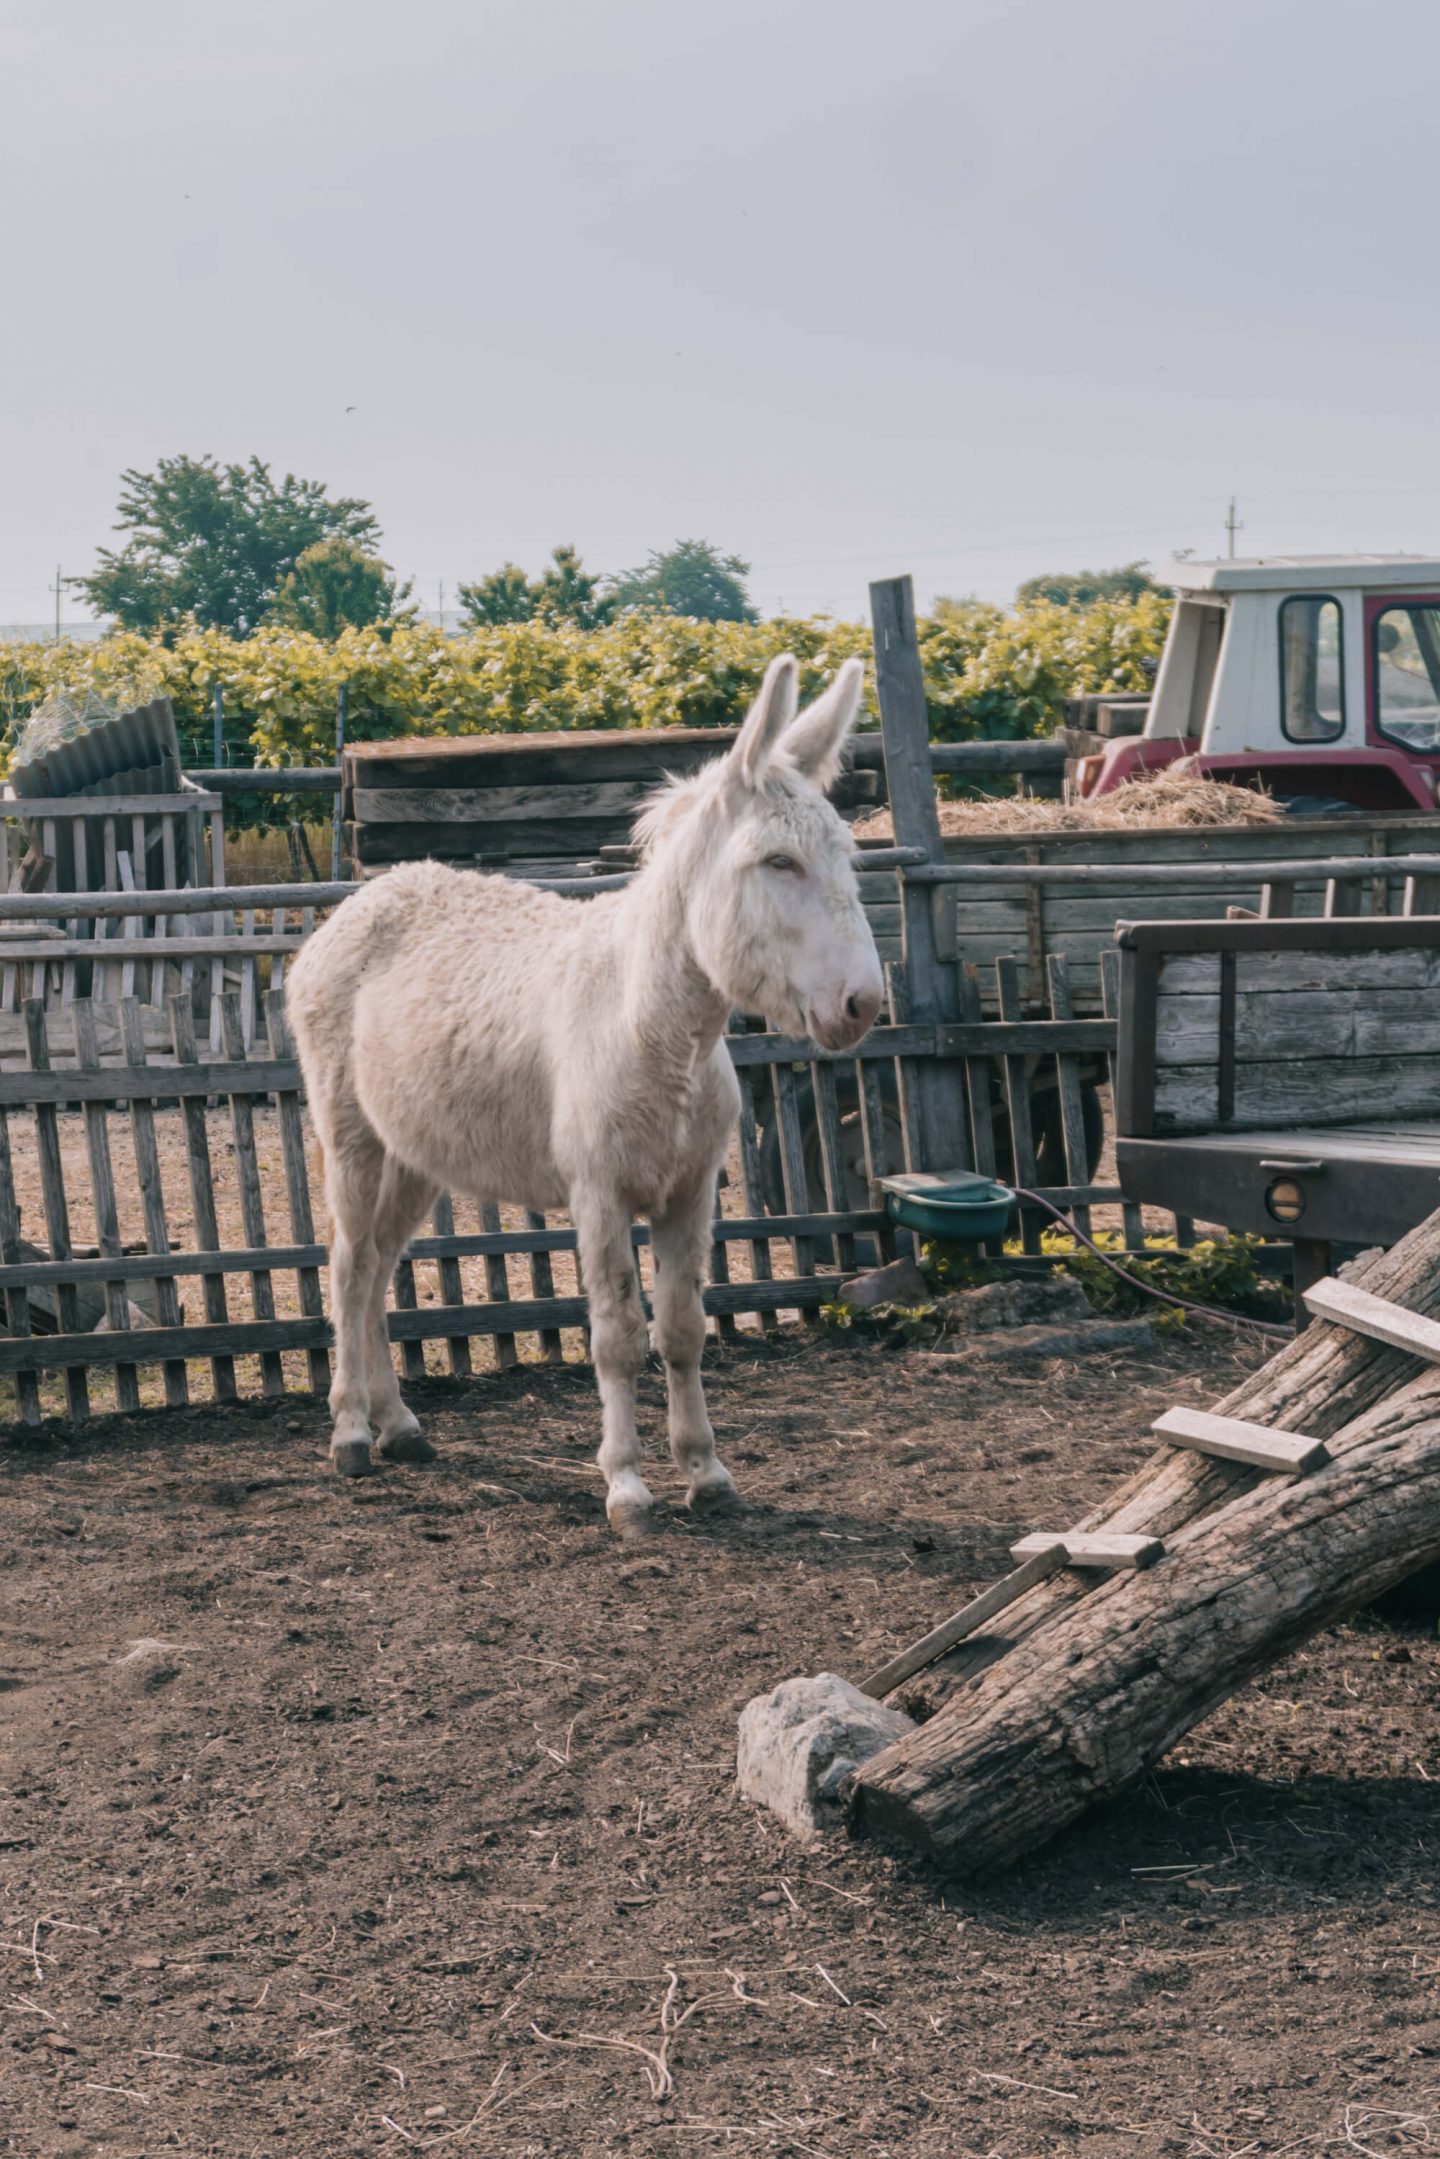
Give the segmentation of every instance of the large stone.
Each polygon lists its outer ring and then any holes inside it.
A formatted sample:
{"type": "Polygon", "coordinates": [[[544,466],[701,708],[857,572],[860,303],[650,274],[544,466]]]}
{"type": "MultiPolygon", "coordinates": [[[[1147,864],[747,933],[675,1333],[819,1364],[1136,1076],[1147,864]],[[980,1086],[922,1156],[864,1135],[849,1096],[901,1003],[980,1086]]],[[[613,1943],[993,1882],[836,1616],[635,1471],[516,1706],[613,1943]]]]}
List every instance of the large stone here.
{"type": "Polygon", "coordinates": [[[823,1673],[780,1682],[770,1693],[750,1700],[740,1716],[737,1768],[740,1795],[772,1810],[798,1838],[809,1841],[821,1832],[842,1825],[841,1787],[859,1765],[915,1728],[911,1718],[876,1701],[837,1674],[823,1673]]]}
{"type": "Polygon", "coordinates": [[[879,1268],[846,1281],[840,1288],[840,1301],[854,1310],[870,1310],[884,1304],[913,1306],[932,1302],[932,1293],[916,1261],[907,1255],[879,1268]]]}
{"type": "Polygon", "coordinates": [[[1062,1274],[1038,1278],[1011,1277],[970,1290],[951,1293],[938,1301],[938,1310],[947,1328],[967,1332],[985,1332],[1037,1323],[1054,1325],[1089,1321],[1093,1312],[1082,1286],[1071,1276],[1062,1274]]]}
{"type": "Polygon", "coordinates": [[[933,1364],[962,1367],[974,1364],[1038,1358],[1071,1357],[1152,1347],[1155,1336],[1150,1321],[1143,1319],[1103,1321],[1093,1319],[1074,1326],[1025,1325],[984,1333],[976,1337],[957,1337],[944,1349],[917,1353],[933,1364]]]}

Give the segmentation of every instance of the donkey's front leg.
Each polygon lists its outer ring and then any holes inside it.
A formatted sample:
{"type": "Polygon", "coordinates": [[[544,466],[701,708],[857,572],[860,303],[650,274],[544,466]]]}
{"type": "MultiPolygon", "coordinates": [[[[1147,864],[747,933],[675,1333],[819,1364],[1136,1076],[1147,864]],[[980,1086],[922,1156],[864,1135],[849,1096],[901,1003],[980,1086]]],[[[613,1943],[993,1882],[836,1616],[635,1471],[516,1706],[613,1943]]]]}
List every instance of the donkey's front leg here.
{"type": "Polygon", "coordinates": [[[716,1199],[713,1175],[685,1193],[672,1198],[665,1212],[653,1218],[655,1340],[666,1367],[669,1439],[673,1458],[688,1480],[687,1501],[694,1513],[721,1511],[739,1503],[732,1476],[717,1457],[701,1379],[701,1360],[706,1334],[702,1293],[716,1199]]]}
{"type": "Polygon", "coordinates": [[[622,1537],[640,1535],[648,1526],[653,1499],[638,1471],[640,1444],[635,1415],[635,1381],[648,1360],[649,1343],[633,1251],[629,1213],[614,1195],[573,1193],[571,1207],[589,1313],[591,1348],[602,1406],[602,1443],[597,1460],[607,1485],[606,1511],[611,1525],[622,1537]]]}

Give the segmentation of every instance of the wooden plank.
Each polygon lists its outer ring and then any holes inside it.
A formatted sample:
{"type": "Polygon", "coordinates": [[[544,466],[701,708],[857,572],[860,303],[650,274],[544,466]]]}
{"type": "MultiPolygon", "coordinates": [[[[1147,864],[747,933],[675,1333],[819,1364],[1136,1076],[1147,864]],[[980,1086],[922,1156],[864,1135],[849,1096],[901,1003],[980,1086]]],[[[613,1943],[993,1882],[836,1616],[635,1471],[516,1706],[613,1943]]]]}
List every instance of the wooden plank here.
{"type": "MultiPolygon", "coordinates": [[[[1090,1172],[1082,1093],[1075,1054],[1061,1048],[1056,1055],[1057,1089],[1066,1177],[1074,1187],[1087,1183],[1090,1172]]],[[[1067,964],[1062,954],[1050,953],[1046,962],[1050,1005],[1053,1021],[1061,1024],[1073,1020],[1073,1008],[1067,964]]],[[[1077,1227],[1088,1236],[1091,1229],[1090,1208],[1079,1204],[1071,1210],[1077,1227]]]]}
{"type": "MultiPolygon", "coordinates": [[[[137,1348],[149,1363],[168,1358],[209,1358],[213,1363],[243,1355],[256,1355],[325,1345],[329,1338],[328,1321],[304,1318],[144,1330],[125,1339],[107,1333],[0,1339],[0,1373],[66,1368],[77,1363],[101,1366],[136,1356],[137,1348]]],[[[388,1314],[389,1339],[443,1339],[458,1331],[474,1336],[580,1327],[587,1319],[584,1297],[558,1297],[552,1300],[437,1306],[388,1314]]],[[[709,1285],[703,1293],[708,1314],[809,1310],[834,1300],[839,1289],[839,1275],[821,1274],[808,1279],[709,1285]]]]}
{"type": "MultiPolygon", "coordinates": [[[[220,1249],[204,1098],[191,1093],[180,1097],[186,1140],[187,1162],[196,1243],[203,1252],[218,1253],[220,1249]]],[[[177,993],[169,1002],[174,1053],[180,1068],[193,1067],[198,1060],[190,996],[177,993]]],[[[229,1329],[226,1291],[222,1274],[208,1273],[203,1276],[203,1296],[208,1332],[213,1343],[229,1329]]],[[[235,1400],[237,1392],[233,1358],[220,1345],[210,1352],[212,1384],[217,1401],[235,1400]]]]}
{"type": "MultiPolygon", "coordinates": [[[[838,1214],[849,1205],[843,1138],[834,1068],[829,1062],[817,1061],[811,1068],[824,1186],[824,1201],[828,1210],[838,1214]]],[[[854,1237],[848,1232],[842,1232],[824,1254],[828,1261],[839,1266],[843,1273],[853,1273],[856,1263],[854,1237]]]]}
{"type": "Polygon", "coordinates": [[[982,996],[978,967],[967,961],[960,967],[959,992],[960,1009],[965,1026],[977,1039],[977,1049],[965,1053],[964,1080],[969,1122],[973,1164],[977,1173],[994,1179],[997,1169],[987,1030],[981,1020],[982,996]]]}
{"type": "Polygon", "coordinates": [[[1348,1282],[1328,1277],[1304,1291],[1304,1303],[1312,1314],[1358,1334],[1432,1362],[1440,1362],[1440,1322],[1417,1314],[1348,1282]]]}
{"type": "Polygon", "coordinates": [[[654,775],[642,779],[564,782],[496,787],[356,788],[349,817],[358,824],[485,823],[585,818],[631,819],[658,780],[663,760],[657,756],[654,775]]]}
{"type": "Polygon", "coordinates": [[[299,1065],[293,1061],[196,1061],[195,1065],[151,1066],[142,1075],[123,1067],[100,1067],[97,1046],[95,1068],[53,1069],[46,1073],[0,1073],[0,1104],[25,1106],[37,1101],[57,1104],[126,1102],[138,1095],[151,1100],[201,1096],[251,1096],[300,1089],[299,1065]]]}
{"type": "Polygon", "coordinates": [[[1296,1433],[1271,1429],[1249,1421],[1182,1406],[1167,1411],[1151,1425],[1155,1437],[1172,1444],[1267,1471],[1304,1473],[1321,1466],[1330,1459],[1325,1443],[1296,1433]]]}
{"type": "MultiPolygon", "coordinates": [[[[267,1244],[263,1199],[255,1140],[252,1099],[248,1092],[237,1090],[230,1093],[231,1119],[236,1173],[244,1232],[251,1247],[262,1248],[267,1244]]],[[[220,997],[220,1018],[224,1050],[231,1064],[244,1067],[243,1021],[240,996],[228,990],[220,997]]],[[[250,1279],[253,1311],[257,1321],[273,1321],[276,1316],[272,1275],[267,1268],[251,1270],[250,1279]]],[[[285,1389],[283,1366],[277,1352],[264,1352],[261,1359],[262,1390],[268,1396],[282,1395],[285,1389]]]]}
{"type": "Polygon", "coordinates": [[[60,818],[80,820],[113,819],[119,816],[177,814],[221,809],[219,795],[186,791],[182,794],[73,795],[36,797],[8,797],[0,802],[0,816],[29,820],[60,818]]]}
{"type": "MultiPolygon", "coordinates": [[[[315,1236],[300,1093],[288,1090],[277,1093],[276,1099],[292,1236],[298,1246],[313,1246],[315,1236]]],[[[271,1055],[289,1062],[295,1049],[289,1034],[283,989],[276,987],[267,992],[265,1007],[271,1055]]],[[[317,1264],[297,1263],[297,1287],[302,1314],[318,1319],[324,1317],[324,1304],[317,1264]]],[[[313,1345],[307,1348],[308,1375],[313,1392],[326,1393],[330,1383],[330,1361],[327,1349],[313,1345]]]]}
{"type": "MultiPolygon", "coordinates": [[[[870,588],[877,686],[885,751],[886,777],[895,837],[902,844],[923,848],[928,862],[915,867],[943,870],[943,849],[929,756],[928,721],[910,578],[874,582],[870,588]]],[[[908,871],[902,876],[903,946],[912,1018],[919,1023],[958,1019],[958,987],[955,967],[943,960],[936,946],[929,896],[908,871]]],[[[917,1070],[917,1087],[923,1132],[923,1154],[913,1168],[943,1170],[966,1158],[961,1103],[951,1075],[927,1062],[917,1070]]]]}
{"type": "MultiPolygon", "coordinates": [[[[35,1105],[38,1162],[47,1239],[52,1261],[62,1265],[71,1258],[72,1248],[56,1106],[42,1103],[35,1105]]],[[[23,1013],[29,1063],[33,1072],[46,1072],[50,1061],[45,1009],[41,999],[27,1000],[23,1013]]],[[[68,1414],[78,1421],[89,1416],[88,1382],[83,1365],[66,1369],[65,1380],[68,1414]]],[[[62,1282],[57,1285],[56,1307],[60,1331],[79,1332],[79,1308],[74,1288],[62,1282]]]]}
{"type": "MultiPolygon", "coordinates": [[[[1319,1047],[1332,1056],[1440,1056],[1440,999],[1430,1000],[1413,990],[1383,986],[1289,991],[1254,990],[1241,979],[1235,989],[1234,1050],[1237,1066],[1311,1060],[1319,1047]]],[[[1162,988],[1156,1011],[1156,1060],[1159,1067],[1200,1063],[1212,1055],[1222,1016],[1220,996],[1171,994],[1162,988]]]]}
{"type": "MultiPolygon", "coordinates": [[[[463,1300],[463,1283],[457,1258],[453,1254],[440,1256],[437,1271],[442,1300],[447,1304],[460,1304],[463,1300]]],[[[446,1351],[452,1376],[469,1377],[472,1372],[469,1338],[461,1334],[447,1338],[446,1351]]],[[[455,1236],[454,1201],[448,1192],[437,1197],[432,1217],[437,1238],[447,1241],[455,1236]]]]}
{"type": "MultiPolygon", "coordinates": [[[[15,1184],[8,1113],[0,1108],[0,1258],[11,1268],[21,1264],[20,1212],[15,1184]]],[[[21,1422],[34,1428],[42,1423],[42,1405],[37,1382],[38,1356],[32,1351],[26,1361],[15,1368],[18,1411],[21,1422]]],[[[26,1287],[21,1283],[5,1292],[5,1331],[22,1350],[29,1347],[31,1332],[30,1304],[26,1287]]]]}
{"type": "MultiPolygon", "coordinates": [[[[736,1074],[741,1097],[737,1126],[743,1196],[749,1221],[763,1223],[766,1209],[752,1081],[749,1069],[740,1064],[736,1074]]],[[[752,1281],[767,1284],[773,1276],[768,1223],[753,1232],[749,1240],[749,1255],[752,1281]]],[[[743,1020],[731,1019],[726,1039],[733,1055],[733,1044],[743,1038],[743,1020]]]]}
{"type": "MultiPolygon", "coordinates": [[[[555,1297],[553,1274],[548,1251],[541,1246],[534,1251],[527,1262],[532,1295],[536,1300],[545,1301],[555,1297]]],[[[540,1343],[543,1359],[552,1365],[564,1363],[563,1341],[558,1329],[541,1330],[540,1343]]],[[[526,1212],[527,1227],[533,1231],[543,1231],[546,1225],[544,1213],[526,1212]]]]}
{"type": "Polygon", "coordinates": [[[966,1604],[960,1610],[859,1683],[860,1690],[878,1701],[988,1623],[1023,1594],[1069,1564],[1065,1542],[1057,1539],[1046,1549],[1037,1551],[1017,1568],[966,1604]]]}
{"type": "MultiPolygon", "coordinates": [[[[1022,1057],[1006,1054],[1003,1064],[1006,1103],[1010,1127],[1014,1181],[1020,1188],[1033,1190],[1038,1181],[1027,1063],[1022,1057]]],[[[1017,961],[1005,957],[996,964],[1001,1019],[1012,1022],[1020,1018],[1021,996],[1017,961]]],[[[1035,1208],[1021,1204],[1022,1246],[1027,1253],[1038,1254],[1045,1220],[1035,1208]]]]}
{"type": "MultiPolygon", "coordinates": [[[[1322,1126],[1390,1115],[1412,1118],[1440,1115],[1440,1063],[1430,1057],[1315,1057],[1309,1060],[1237,1066],[1231,1128],[1240,1129],[1295,1123],[1322,1126]]],[[[1156,1075],[1155,1132],[1161,1134],[1207,1131],[1214,1127],[1216,1067],[1211,1065],[1162,1068],[1156,1075]]]]}
{"type": "MultiPolygon", "coordinates": [[[[117,1202],[108,1137],[107,1108],[102,1100],[87,1100],[83,1107],[97,1243],[103,1257],[120,1257],[121,1251],[117,1202]]],[[[77,1000],[72,1009],[77,1061],[85,1072],[98,1067],[93,1005],[89,999],[77,1000]]],[[[134,1340],[130,1332],[129,1301],[122,1286],[112,1275],[104,1284],[106,1319],[111,1333],[134,1340]]],[[[117,1406],[123,1413],[140,1408],[138,1377],[134,1362],[117,1362],[116,1373],[117,1406]]],[[[126,1352],[133,1359],[132,1346],[126,1352]]]]}
{"type": "Polygon", "coordinates": [[[1164,1543],[1157,1537],[1109,1531],[1075,1531],[1057,1537],[1056,1533],[1034,1533],[1011,1545],[1011,1556],[1023,1561],[1039,1553],[1051,1551],[1057,1542],[1063,1545],[1067,1567],[1098,1570],[1145,1569],[1156,1563],[1164,1555],[1164,1543]]]}
{"type": "MultiPolygon", "coordinates": [[[[793,1215],[808,1212],[811,1204],[799,1116],[794,1072],[788,1064],[778,1064],[772,1068],[784,1192],[787,1210],[793,1215]]],[[[798,1234],[790,1241],[796,1277],[808,1276],[815,1271],[816,1258],[812,1239],[798,1234]]]]}
{"type": "MultiPolygon", "coordinates": [[[[486,1256],[485,1265],[488,1294],[497,1307],[508,1307],[511,1302],[509,1276],[503,1249],[497,1249],[486,1256]]],[[[495,1348],[496,1362],[499,1370],[513,1369],[519,1361],[514,1329],[503,1327],[496,1332],[495,1348]]],[[[493,1236],[501,1230],[501,1219],[498,1204],[484,1200],[479,1208],[482,1228],[493,1236]]]]}
{"type": "MultiPolygon", "coordinates": [[[[153,1103],[138,1096],[130,1104],[131,1132],[148,1249],[152,1255],[168,1255],[170,1245],[153,1103]]],[[[146,1066],[146,1047],[139,1006],[131,996],[120,1003],[120,1019],[128,1063],[141,1071],[146,1066]]],[[[157,1315],[161,1327],[176,1327],[183,1323],[174,1274],[155,1276],[157,1315]]],[[[187,1407],[189,1395],[185,1363],[171,1359],[164,1365],[163,1378],[167,1407],[187,1407]]]]}

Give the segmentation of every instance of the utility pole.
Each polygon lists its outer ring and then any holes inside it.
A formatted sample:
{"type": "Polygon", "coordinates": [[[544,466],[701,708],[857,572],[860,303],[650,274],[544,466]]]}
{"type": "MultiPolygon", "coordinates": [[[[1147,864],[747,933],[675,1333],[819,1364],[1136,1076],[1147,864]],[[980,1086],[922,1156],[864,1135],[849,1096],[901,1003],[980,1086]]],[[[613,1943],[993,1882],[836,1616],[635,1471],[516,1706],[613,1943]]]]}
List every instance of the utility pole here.
{"type": "Polygon", "coordinates": [[[61,594],[62,588],[61,565],[57,564],[54,591],[55,602],[54,633],[55,642],[59,643],[61,636],[61,594]]]}
{"type": "Polygon", "coordinates": [[[1237,521],[1236,512],[1237,507],[1236,498],[1232,496],[1229,503],[1225,526],[1227,537],[1227,554],[1230,559],[1235,558],[1235,540],[1237,531],[1244,529],[1243,523],[1237,521]]]}
{"type": "Polygon", "coordinates": [[[438,614],[437,618],[438,626],[443,634],[444,628],[444,602],[445,588],[443,579],[439,581],[438,594],[438,614]]]}

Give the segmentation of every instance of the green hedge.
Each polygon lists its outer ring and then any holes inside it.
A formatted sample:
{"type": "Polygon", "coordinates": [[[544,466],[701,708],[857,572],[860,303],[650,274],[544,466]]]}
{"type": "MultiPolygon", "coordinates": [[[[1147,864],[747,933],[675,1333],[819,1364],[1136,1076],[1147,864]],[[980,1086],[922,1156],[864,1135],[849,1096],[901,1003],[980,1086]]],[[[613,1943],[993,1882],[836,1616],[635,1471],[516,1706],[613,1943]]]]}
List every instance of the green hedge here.
{"type": "MultiPolygon", "coordinates": [[[[334,760],[337,688],[347,683],[349,739],[449,733],[725,725],[738,719],[772,655],[793,650],[801,660],[804,694],[813,694],[847,656],[871,654],[868,627],[826,618],[783,618],[752,625],[630,616],[590,632],[528,623],[493,626],[451,638],[428,626],[346,631],[334,644],[278,627],[239,641],[217,631],[186,631],[167,644],[120,632],[93,644],[0,643],[0,708],[8,751],[25,717],[52,689],[93,690],[119,704],[168,694],[176,710],[187,762],[211,763],[213,686],[223,686],[228,760],[236,765],[326,764],[334,760]]],[[[942,740],[1023,738],[1054,730],[1067,694],[1144,688],[1143,661],[1158,656],[1168,619],[1169,601],[1148,594],[1135,602],[1102,602],[1081,610],[1042,605],[1011,612],[982,605],[946,605],[919,625],[933,736],[942,740]]]]}

